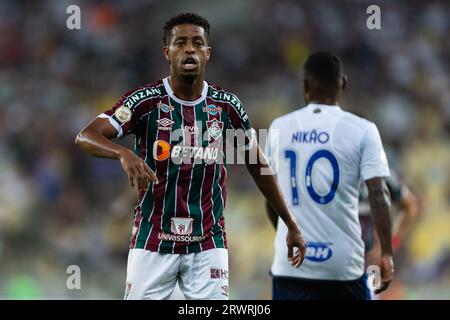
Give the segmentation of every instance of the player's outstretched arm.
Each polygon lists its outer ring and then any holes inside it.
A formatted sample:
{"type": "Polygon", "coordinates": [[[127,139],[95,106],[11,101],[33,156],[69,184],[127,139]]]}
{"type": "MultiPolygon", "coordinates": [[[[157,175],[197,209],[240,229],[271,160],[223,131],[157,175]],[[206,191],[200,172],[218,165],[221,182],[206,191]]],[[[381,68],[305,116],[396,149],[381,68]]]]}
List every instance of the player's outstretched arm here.
{"type": "Polygon", "coordinates": [[[250,152],[255,152],[257,161],[254,164],[246,162],[247,168],[259,189],[265,197],[269,204],[282,219],[285,223],[288,229],[287,240],[286,238],[288,249],[288,259],[294,267],[298,267],[302,264],[306,251],[306,243],[302,236],[300,229],[293,215],[290,211],[283,196],[280,188],[273,174],[265,175],[261,174],[261,169],[270,170],[270,167],[263,152],[256,141],[252,145],[251,149],[247,151],[246,159],[252,159],[249,155],[250,152]],[[294,247],[298,248],[297,252],[294,255],[294,247]]]}
{"type": "Polygon", "coordinates": [[[88,154],[97,157],[116,159],[120,160],[122,167],[127,174],[132,187],[137,186],[139,191],[143,191],[147,190],[149,182],[153,181],[157,183],[157,178],[153,172],[143,160],[135,155],[131,150],[111,141],[117,134],[117,130],[110,124],[108,119],[102,118],[95,118],[88,126],[79,132],[76,138],[75,143],[84,151],[88,154]]]}
{"type": "Polygon", "coordinates": [[[376,177],[366,181],[369,193],[369,200],[375,226],[380,242],[382,254],[379,265],[381,273],[381,287],[374,292],[377,294],[387,289],[393,277],[394,269],[392,258],[392,230],[390,194],[385,182],[384,178],[376,177]]]}

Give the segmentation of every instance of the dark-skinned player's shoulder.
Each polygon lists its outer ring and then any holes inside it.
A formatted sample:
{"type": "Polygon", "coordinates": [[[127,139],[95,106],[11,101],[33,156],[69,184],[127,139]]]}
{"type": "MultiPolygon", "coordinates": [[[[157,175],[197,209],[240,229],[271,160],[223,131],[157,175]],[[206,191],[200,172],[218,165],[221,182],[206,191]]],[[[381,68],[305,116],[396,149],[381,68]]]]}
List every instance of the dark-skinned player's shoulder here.
{"type": "Polygon", "coordinates": [[[118,133],[117,138],[132,133],[136,125],[141,119],[155,110],[158,106],[158,102],[167,95],[162,79],[151,83],[137,87],[128,91],[109,109],[100,114],[99,117],[108,118],[113,126],[117,129],[118,133]]]}
{"type": "Polygon", "coordinates": [[[234,94],[225,90],[218,86],[213,84],[209,84],[207,98],[209,100],[206,108],[208,108],[207,112],[213,115],[217,113],[226,112],[228,115],[228,121],[227,128],[230,128],[246,134],[242,136],[243,140],[237,144],[240,148],[247,149],[251,148],[254,136],[255,136],[245,109],[244,106],[238,97],[234,94]]]}
{"type": "Polygon", "coordinates": [[[159,80],[154,82],[143,85],[130,90],[125,93],[120,100],[122,101],[125,106],[131,109],[136,108],[140,104],[145,101],[152,98],[160,96],[161,97],[166,93],[164,89],[163,80],[159,80]]]}
{"type": "Polygon", "coordinates": [[[228,109],[225,111],[229,112],[229,108],[234,109],[244,121],[248,120],[248,117],[246,113],[243,105],[237,95],[221,88],[220,86],[213,84],[209,83],[208,94],[208,98],[216,102],[224,105],[228,109]]]}

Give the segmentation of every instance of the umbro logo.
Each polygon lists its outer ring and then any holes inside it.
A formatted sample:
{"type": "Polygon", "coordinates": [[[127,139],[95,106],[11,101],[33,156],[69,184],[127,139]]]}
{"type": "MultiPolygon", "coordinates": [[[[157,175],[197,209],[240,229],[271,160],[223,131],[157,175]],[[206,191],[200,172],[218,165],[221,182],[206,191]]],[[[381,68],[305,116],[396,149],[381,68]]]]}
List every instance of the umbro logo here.
{"type": "Polygon", "coordinates": [[[162,118],[162,119],[157,120],[158,126],[158,130],[169,131],[167,130],[172,130],[172,126],[174,123],[175,122],[170,119],[166,118],[162,118]]]}

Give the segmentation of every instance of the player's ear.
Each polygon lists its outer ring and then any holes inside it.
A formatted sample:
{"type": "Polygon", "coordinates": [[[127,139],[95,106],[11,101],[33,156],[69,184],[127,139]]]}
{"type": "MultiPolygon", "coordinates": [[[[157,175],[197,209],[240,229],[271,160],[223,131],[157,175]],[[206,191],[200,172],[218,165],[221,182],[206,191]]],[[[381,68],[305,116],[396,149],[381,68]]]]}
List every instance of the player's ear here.
{"type": "Polygon", "coordinates": [[[210,58],[211,53],[212,49],[209,45],[207,48],[207,53],[206,60],[207,62],[210,58]]]}
{"type": "Polygon", "coordinates": [[[344,90],[347,84],[347,77],[345,74],[342,79],[342,90],[344,90]]]}
{"type": "Polygon", "coordinates": [[[304,97],[306,103],[308,103],[309,99],[309,84],[307,80],[308,79],[304,79],[303,81],[303,85],[304,97]]]}
{"type": "Polygon", "coordinates": [[[170,64],[169,55],[169,50],[168,46],[163,46],[163,53],[166,60],[169,61],[170,64]]]}

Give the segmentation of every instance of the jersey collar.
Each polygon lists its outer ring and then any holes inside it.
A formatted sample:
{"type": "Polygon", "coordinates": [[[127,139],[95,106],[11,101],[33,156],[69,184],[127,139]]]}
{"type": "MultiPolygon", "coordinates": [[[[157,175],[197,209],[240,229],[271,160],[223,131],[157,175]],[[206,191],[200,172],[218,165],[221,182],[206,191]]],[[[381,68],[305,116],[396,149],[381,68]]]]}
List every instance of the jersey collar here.
{"type": "Polygon", "coordinates": [[[178,103],[182,105],[187,105],[192,106],[196,105],[205,99],[207,95],[208,89],[208,83],[205,81],[203,81],[203,86],[202,93],[200,98],[194,101],[186,100],[181,99],[175,96],[173,91],[169,83],[169,77],[165,77],[163,80],[163,83],[166,91],[170,97],[171,98],[178,103]]]}
{"type": "Polygon", "coordinates": [[[314,103],[311,103],[307,105],[306,108],[311,109],[318,108],[328,110],[336,110],[341,109],[340,106],[336,105],[330,105],[314,103]]]}

